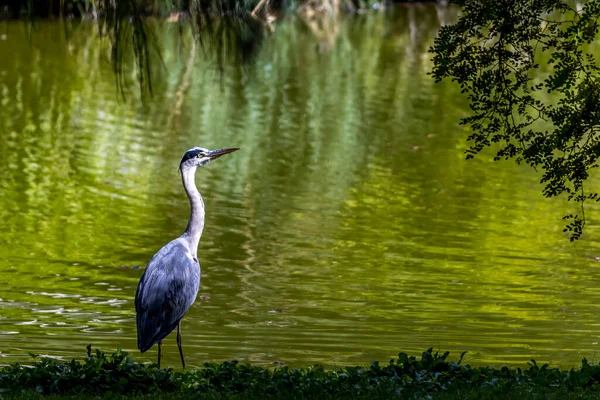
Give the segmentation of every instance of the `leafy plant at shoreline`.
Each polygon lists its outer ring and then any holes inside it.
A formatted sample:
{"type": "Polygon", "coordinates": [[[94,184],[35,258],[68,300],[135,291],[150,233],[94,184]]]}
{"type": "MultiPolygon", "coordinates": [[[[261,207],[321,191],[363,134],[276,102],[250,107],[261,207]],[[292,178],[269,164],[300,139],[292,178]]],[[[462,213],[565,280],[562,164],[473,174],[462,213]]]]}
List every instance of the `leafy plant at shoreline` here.
{"type": "Polygon", "coordinates": [[[176,374],[169,370],[161,370],[154,366],[146,366],[142,364],[134,363],[126,353],[119,350],[115,353],[109,356],[98,350],[92,352],[91,345],[87,345],[87,355],[83,362],[74,360],[62,364],[51,358],[43,358],[39,360],[33,355],[35,361],[32,367],[16,364],[4,368],[0,373],[0,388],[7,390],[15,390],[30,389],[40,393],[48,394],[53,393],[96,393],[111,392],[125,394],[158,391],[163,391],[167,392],[177,390],[181,385],[180,374],[176,374]]]}
{"type": "Polygon", "coordinates": [[[600,154],[600,111],[598,99],[600,95],[600,70],[595,59],[588,50],[594,43],[599,31],[600,1],[592,0],[576,8],[562,0],[503,0],[495,2],[476,0],[462,0],[462,13],[456,25],[442,27],[432,49],[434,66],[433,75],[437,81],[448,78],[459,83],[470,100],[471,114],[461,120],[461,124],[469,126],[473,133],[468,137],[472,144],[466,153],[469,159],[495,143],[499,146],[495,159],[515,159],[517,163],[523,162],[542,171],[543,195],[549,197],[566,194],[567,198],[580,203],[580,214],[564,216],[568,223],[565,229],[574,241],[581,236],[585,223],[584,203],[589,200],[599,201],[598,193],[586,193],[584,184],[589,175],[589,170],[598,166],[597,159],[600,154]],[[538,70],[545,74],[545,79],[535,79],[532,72],[538,70]],[[545,91],[553,96],[543,97],[545,91]]]}
{"type": "Polygon", "coordinates": [[[98,350],[92,353],[91,344],[87,349],[87,357],[81,362],[74,360],[64,363],[51,359],[34,360],[33,366],[11,365],[0,370],[0,394],[13,395],[29,391],[47,395],[91,395],[106,394],[134,396],[140,395],[175,394],[208,397],[221,395],[228,396],[255,396],[276,398],[289,397],[346,398],[352,397],[405,398],[420,398],[425,395],[477,390],[482,392],[491,391],[497,394],[518,391],[525,393],[532,391],[553,393],[560,390],[565,393],[576,391],[597,392],[600,380],[600,365],[591,365],[584,359],[579,369],[566,371],[531,362],[528,369],[519,369],[481,367],[475,368],[462,364],[464,352],[456,362],[448,361],[449,352],[441,354],[430,349],[422,353],[421,359],[402,353],[384,365],[374,362],[368,368],[354,367],[327,369],[318,365],[304,369],[293,369],[286,367],[270,369],[231,361],[220,363],[206,363],[203,368],[178,373],[170,369],[160,370],[155,364],[149,365],[135,363],[126,353],[121,351],[108,355],[98,350]]]}

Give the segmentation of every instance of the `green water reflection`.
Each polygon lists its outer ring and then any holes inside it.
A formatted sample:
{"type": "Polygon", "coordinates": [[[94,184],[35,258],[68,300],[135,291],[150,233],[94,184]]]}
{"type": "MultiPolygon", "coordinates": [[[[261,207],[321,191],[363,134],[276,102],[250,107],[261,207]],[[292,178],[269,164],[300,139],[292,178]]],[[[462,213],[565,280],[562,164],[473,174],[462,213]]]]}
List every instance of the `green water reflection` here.
{"type": "MultiPolygon", "coordinates": [[[[600,289],[598,263],[584,256],[600,254],[594,245],[600,233],[591,223],[583,241],[573,244],[563,237],[560,218],[567,209],[561,201],[543,199],[535,171],[484,159],[464,161],[465,133],[456,121],[469,110],[457,87],[450,84],[434,84],[426,74],[431,67],[427,51],[440,24],[453,16],[450,10],[426,6],[401,8],[393,12],[343,18],[325,35],[294,19],[282,23],[263,47],[252,69],[228,66],[221,82],[213,63],[204,60],[199,49],[195,65],[187,61],[194,47],[178,40],[177,29],[167,25],[156,31],[165,61],[151,99],[141,102],[133,86],[125,101],[117,95],[106,44],[99,43],[92,25],[71,25],[67,41],[64,27],[56,22],[37,22],[32,31],[24,24],[2,23],[0,48],[0,281],[0,363],[26,360],[28,352],[64,357],[81,357],[88,342],[107,350],[120,347],[132,352],[138,360],[155,360],[154,350],[142,357],[136,350],[133,298],[141,270],[130,266],[144,265],[156,250],[183,231],[189,211],[176,168],[183,152],[194,145],[212,148],[234,146],[242,150],[199,171],[197,181],[207,205],[207,227],[198,252],[203,271],[200,296],[182,325],[188,364],[237,358],[268,365],[277,360],[293,365],[364,363],[375,359],[386,360],[400,351],[418,353],[431,346],[457,353],[468,349],[467,361],[474,364],[523,364],[531,358],[570,367],[584,356],[594,360],[598,344],[600,289]]],[[[174,336],[164,346],[167,366],[179,366],[174,336]]]]}

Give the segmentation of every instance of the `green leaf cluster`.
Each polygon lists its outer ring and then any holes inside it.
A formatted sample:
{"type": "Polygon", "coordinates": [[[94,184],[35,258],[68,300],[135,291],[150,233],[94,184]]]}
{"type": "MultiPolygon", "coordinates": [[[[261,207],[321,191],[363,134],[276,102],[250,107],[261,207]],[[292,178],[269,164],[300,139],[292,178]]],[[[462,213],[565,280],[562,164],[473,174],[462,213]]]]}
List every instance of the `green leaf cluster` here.
{"type": "Polygon", "coordinates": [[[34,392],[45,395],[127,395],[134,396],[176,393],[192,396],[208,395],[243,396],[274,398],[302,397],[335,398],[421,398],[426,395],[478,390],[484,392],[504,393],[553,392],[559,391],[563,393],[599,391],[600,365],[592,365],[584,359],[580,368],[567,371],[538,364],[532,360],[527,369],[476,367],[461,364],[465,353],[461,353],[458,362],[448,361],[449,352],[441,354],[430,349],[422,353],[421,359],[402,353],[384,365],[374,362],[368,367],[352,367],[328,369],[318,365],[304,369],[294,369],[286,367],[272,369],[231,361],[220,363],[206,363],[203,368],[182,372],[136,363],[122,350],[109,355],[88,346],[87,357],[82,361],[58,362],[53,359],[35,359],[32,366],[11,365],[0,370],[0,396],[34,392]]]}
{"type": "Polygon", "coordinates": [[[97,349],[93,353],[91,345],[87,345],[87,355],[83,362],[75,360],[64,363],[59,362],[51,358],[42,358],[38,360],[36,355],[32,355],[35,361],[31,367],[18,364],[8,366],[0,371],[0,390],[10,392],[26,390],[33,390],[39,393],[46,394],[117,393],[121,394],[140,393],[151,393],[155,391],[175,391],[182,385],[180,374],[174,374],[172,370],[162,370],[154,366],[149,367],[142,364],[135,363],[126,353],[120,350],[110,356],[97,349]]]}
{"type": "Polygon", "coordinates": [[[587,193],[583,188],[591,169],[596,168],[600,149],[600,70],[590,50],[599,32],[600,1],[592,0],[579,7],[560,0],[505,0],[493,1],[463,0],[463,13],[456,24],[442,28],[432,48],[434,67],[432,73],[437,81],[447,78],[457,82],[470,101],[471,113],[460,122],[471,128],[471,147],[466,151],[469,159],[491,145],[496,149],[495,159],[516,159],[542,171],[543,194],[548,197],[564,194],[581,205],[581,212],[575,215],[568,215],[564,218],[569,221],[565,229],[573,240],[580,238],[585,223],[584,204],[586,200],[599,201],[597,193],[587,193]]]}

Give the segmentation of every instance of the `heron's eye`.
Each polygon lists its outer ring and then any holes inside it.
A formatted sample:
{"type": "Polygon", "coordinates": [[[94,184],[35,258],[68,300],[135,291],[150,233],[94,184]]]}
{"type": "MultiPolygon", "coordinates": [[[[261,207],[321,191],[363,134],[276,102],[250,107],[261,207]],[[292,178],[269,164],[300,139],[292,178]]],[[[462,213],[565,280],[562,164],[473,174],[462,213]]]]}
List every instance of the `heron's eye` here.
{"type": "Polygon", "coordinates": [[[203,153],[199,153],[198,155],[197,153],[197,158],[201,158],[203,155],[203,153]]]}

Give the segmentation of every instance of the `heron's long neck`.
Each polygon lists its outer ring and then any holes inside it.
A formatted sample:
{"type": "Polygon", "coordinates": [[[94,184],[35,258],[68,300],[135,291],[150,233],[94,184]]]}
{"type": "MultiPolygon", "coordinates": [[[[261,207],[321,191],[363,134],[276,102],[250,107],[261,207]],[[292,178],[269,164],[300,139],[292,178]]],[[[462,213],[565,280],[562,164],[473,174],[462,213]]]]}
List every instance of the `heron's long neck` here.
{"type": "Polygon", "coordinates": [[[205,214],[204,202],[201,195],[197,189],[195,182],[195,176],[196,168],[188,168],[182,171],[182,176],[183,186],[190,201],[191,213],[188,224],[183,236],[188,242],[195,258],[197,255],[197,250],[199,241],[203,231],[205,214]]]}

